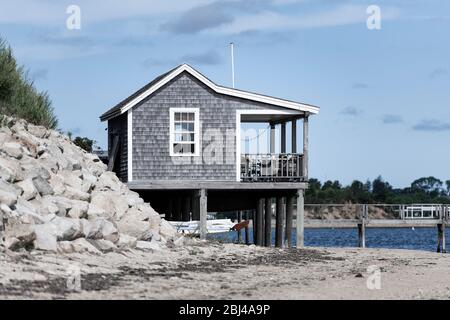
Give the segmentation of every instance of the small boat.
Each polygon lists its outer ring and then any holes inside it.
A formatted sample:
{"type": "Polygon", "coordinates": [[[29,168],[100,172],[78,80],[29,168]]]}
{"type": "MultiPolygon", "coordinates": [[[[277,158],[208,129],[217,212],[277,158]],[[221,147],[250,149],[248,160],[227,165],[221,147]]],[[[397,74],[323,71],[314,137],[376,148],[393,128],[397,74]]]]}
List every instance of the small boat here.
{"type": "MultiPolygon", "coordinates": [[[[216,219],[214,220],[207,220],[207,233],[213,234],[214,233],[223,233],[228,232],[236,225],[229,219],[216,219]]],[[[169,221],[170,224],[176,228],[177,232],[185,234],[198,235],[200,234],[200,221],[196,220],[197,221],[169,221]]]]}

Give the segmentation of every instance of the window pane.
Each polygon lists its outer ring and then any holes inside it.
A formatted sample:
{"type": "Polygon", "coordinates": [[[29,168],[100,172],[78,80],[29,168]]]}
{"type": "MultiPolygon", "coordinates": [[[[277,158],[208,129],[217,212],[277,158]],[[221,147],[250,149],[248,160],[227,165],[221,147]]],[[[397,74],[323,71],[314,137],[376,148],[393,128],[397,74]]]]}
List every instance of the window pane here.
{"type": "Polygon", "coordinates": [[[182,113],[182,119],[183,121],[187,121],[187,113],[182,113]]]}
{"type": "Polygon", "coordinates": [[[180,121],[181,119],[181,114],[179,113],[175,113],[175,121],[180,121]]]}
{"type": "Polygon", "coordinates": [[[174,146],[174,153],[177,154],[193,154],[195,150],[195,145],[193,144],[183,144],[175,143],[174,146]]]}
{"type": "Polygon", "coordinates": [[[176,142],[173,146],[173,151],[175,154],[179,154],[182,153],[182,144],[177,144],[176,142]]]}
{"type": "Polygon", "coordinates": [[[182,123],[182,131],[185,132],[183,131],[188,131],[188,125],[190,124],[186,123],[182,123]]]}
{"type": "Polygon", "coordinates": [[[175,131],[182,131],[182,124],[180,123],[175,123],[175,131]]]}
{"type": "Polygon", "coordinates": [[[188,113],[188,119],[186,120],[190,121],[194,121],[194,113],[188,113]]]}
{"type": "Polygon", "coordinates": [[[188,123],[187,130],[191,132],[194,132],[194,123],[188,123]]]}

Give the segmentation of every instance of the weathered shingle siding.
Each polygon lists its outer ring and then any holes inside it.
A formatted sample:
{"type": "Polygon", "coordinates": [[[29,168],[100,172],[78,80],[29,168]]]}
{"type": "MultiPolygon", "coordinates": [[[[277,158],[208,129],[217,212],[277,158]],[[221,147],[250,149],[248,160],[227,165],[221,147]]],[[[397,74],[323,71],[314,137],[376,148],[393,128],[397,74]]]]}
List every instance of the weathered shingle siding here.
{"type": "Polygon", "coordinates": [[[128,149],[127,136],[127,115],[126,113],[115,118],[108,120],[108,151],[109,157],[111,157],[113,138],[114,135],[119,135],[120,139],[120,143],[115,165],[113,170],[117,175],[122,182],[127,182],[128,174],[128,160],[127,153],[128,149]]]}
{"type": "Polygon", "coordinates": [[[273,106],[218,94],[189,74],[185,72],[157,91],[133,109],[133,180],[236,180],[236,139],[234,134],[228,147],[229,153],[224,152],[223,159],[225,163],[215,164],[205,164],[205,159],[202,152],[208,143],[202,140],[205,131],[209,129],[219,129],[222,133],[231,129],[235,133],[236,121],[236,109],[259,109],[273,106]],[[174,107],[179,108],[200,108],[200,141],[200,157],[174,157],[178,160],[192,161],[200,163],[178,164],[173,162],[169,152],[169,110],[174,107]],[[229,158],[230,161],[225,161],[225,156],[229,158]]]}

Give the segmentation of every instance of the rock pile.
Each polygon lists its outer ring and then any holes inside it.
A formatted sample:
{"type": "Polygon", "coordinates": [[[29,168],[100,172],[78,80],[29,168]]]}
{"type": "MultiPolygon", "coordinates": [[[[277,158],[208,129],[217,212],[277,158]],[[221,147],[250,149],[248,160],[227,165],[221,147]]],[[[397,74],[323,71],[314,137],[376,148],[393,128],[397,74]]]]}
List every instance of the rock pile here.
{"type": "Polygon", "coordinates": [[[17,250],[22,248],[66,253],[83,251],[96,253],[125,248],[139,248],[145,250],[161,250],[168,242],[182,243],[173,227],[139,197],[137,193],[131,191],[101,162],[97,156],[86,152],[72,143],[67,137],[57,132],[19,120],[3,117],[3,123],[0,127],[0,244],[11,250],[17,250]]]}

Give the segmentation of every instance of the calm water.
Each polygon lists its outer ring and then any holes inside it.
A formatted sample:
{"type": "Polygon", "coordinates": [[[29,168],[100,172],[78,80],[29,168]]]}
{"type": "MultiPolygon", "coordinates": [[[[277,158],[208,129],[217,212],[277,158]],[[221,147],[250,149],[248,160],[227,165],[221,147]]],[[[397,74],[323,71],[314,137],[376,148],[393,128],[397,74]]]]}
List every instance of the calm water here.
{"type": "MultiPolygon", "coordinates": [[[[385,248],[408,249],[432,251],[436,251],[437,245],[437,228],[416,228],[413,230],[410,228],[366,228],[366,247],[373,248],[385,248]]],[[[357,237],[358,233],[356,228],[335,229],[327,228],[320,228],[318,229],[313,228],[309,229],[305,229],[305,246],[328,247],[357,247],[357,237]]],[[[210,238],[226,242],[237,242],[237,232],[229,232],[229,233],[209,235],[210,238]]],[[[450,248],[450,231],[447,227],[446,232],[446,245],[448,251],[450,248]]],[[[275,231],[273,228],[272,233],[272,242],[274,245],[275,239],[275,231]]],[[[296,236],[294,228],[293,231],[293,243],[295,244],[296,236]]],[[[250,240],[253,241],[252,232],[250,228],[250,240]]],[[[244,242],[244,232],[242,229],[242,238],[244,242]]]]}

